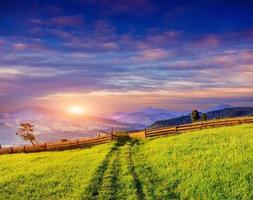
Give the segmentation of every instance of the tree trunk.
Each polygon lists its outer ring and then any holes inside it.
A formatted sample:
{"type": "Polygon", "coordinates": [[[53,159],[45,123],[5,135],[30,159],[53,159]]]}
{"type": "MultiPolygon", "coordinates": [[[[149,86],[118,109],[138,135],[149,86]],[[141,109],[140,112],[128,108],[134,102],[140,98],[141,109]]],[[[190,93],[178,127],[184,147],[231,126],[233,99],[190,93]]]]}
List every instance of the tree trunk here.
{"type": "Polygon", "coordinates": [[[34,147],[34,145],[35,145],[33,141],[34,140],[30,140],[30,141],[34,147]]]}

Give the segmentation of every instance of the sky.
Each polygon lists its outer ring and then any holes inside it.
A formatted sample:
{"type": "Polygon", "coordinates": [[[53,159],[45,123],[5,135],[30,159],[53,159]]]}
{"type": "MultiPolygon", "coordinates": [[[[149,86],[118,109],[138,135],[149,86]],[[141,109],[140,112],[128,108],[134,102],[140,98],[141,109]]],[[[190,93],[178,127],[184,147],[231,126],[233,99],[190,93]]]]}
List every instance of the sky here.
{"type": "Polygon", "coordinates": [[[26,106],[39,106],[63,109],[72,105],[79,105],[84,106],[88,113],[97,114],[136,110],[149,106],[181,111],[190,110],[194,108],[201,109],[221,104],[230,104],[244,106],[253,105],[253,1],[191,0],[187,1],[175,0],[166,1],[156,0],[71,0],[67,1],[31,0],[0,0],[0,111],[7,111],[26,106]]]}

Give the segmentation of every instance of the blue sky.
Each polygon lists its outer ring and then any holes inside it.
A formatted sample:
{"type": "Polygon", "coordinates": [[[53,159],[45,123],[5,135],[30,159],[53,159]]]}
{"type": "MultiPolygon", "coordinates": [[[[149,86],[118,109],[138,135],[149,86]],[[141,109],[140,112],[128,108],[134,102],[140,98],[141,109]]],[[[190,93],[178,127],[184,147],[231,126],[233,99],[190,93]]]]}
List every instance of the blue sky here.
{"type": "Polygon", "coordinates": [[[85,106],[90,113],[107,113],[122,110],[133,110],[149,106],[159,107],[174,110],[190,110],[194,108],[201,109],[218,104],[228,103],[238,105],[253,105],[253,5],[252,1],[182,1],[122,0],[118,1],[100,0],[49,1],[13,0],[2,0],[0,7],[0,110],[4,111],[23,106],[36,105],[61,109],[74,104],[85,106]]]}

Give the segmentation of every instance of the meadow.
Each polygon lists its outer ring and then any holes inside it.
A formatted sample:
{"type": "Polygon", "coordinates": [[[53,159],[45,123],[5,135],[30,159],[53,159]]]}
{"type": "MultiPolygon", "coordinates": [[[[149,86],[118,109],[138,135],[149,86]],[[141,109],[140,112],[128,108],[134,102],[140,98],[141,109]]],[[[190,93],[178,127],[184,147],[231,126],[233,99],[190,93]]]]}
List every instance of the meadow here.
{"type": "Polygon", "coordinates": [[[48,152],[24,154],[2,155],[0,158],[0,199],[3,200],[12,199],[10,200],[25,199],[81,199],[86,188],[96,172],[96,168],[103,162],[112,147],[109,143],[104,145],[100,145],[95,148],[57,152],[48,152]]]}
{"type": "Polygon", "coordinates": [[[142,189],[146,199],[253,199],[253,125],[240,125],[240,126],[216,128],[186,133],[181,135],[143,141],[139,145],[134,148],[134,154],[135,166],[139,179],[142,184],[142,189]]]}
{"type": "Polygon", "coordinates": [[[50,152],[4,155],[0,156],[0,199],[86,199],[166,199],[253,199],[253,171],[253,125],[239,125],[239,126],[216,128],[184,133],[185,134],[142,140],[125,140],[97,146],[87,149],[56,152],[50,152]]]}

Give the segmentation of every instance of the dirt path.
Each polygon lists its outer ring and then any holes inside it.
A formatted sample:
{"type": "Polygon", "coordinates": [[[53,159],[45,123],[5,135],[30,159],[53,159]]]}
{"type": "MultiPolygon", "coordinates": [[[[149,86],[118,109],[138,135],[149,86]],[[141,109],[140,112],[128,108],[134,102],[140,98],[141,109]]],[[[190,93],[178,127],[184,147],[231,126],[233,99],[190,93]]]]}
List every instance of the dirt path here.
{"type": "Polygon", "coordinates": [[[136,172],[134,167],[134,163],[132,157],[132,149],[136,142],[131,140],[122,140],[115,143],[111,150],[106,157],[102,164],[98,168],[94,177],[91,181],[89,187],[85,191],[83,195],[83,199],[87,200],[102,199],[100,200],[133,199],[137,199],[142,200],[146,198],[142,190],[142,186],[139,180],[136,172]]]}

